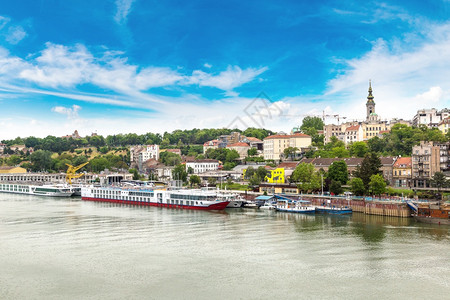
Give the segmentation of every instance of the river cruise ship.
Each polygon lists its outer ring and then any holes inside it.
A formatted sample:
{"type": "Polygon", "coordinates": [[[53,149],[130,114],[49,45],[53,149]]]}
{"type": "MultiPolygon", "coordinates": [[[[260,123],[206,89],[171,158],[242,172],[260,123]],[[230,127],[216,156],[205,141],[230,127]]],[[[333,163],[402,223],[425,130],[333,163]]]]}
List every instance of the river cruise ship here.
{"type": "Polygon", "coordinates": [[[73,192],[71,188],[67,186],[55,185],[35,185],[16,183],[0,183],[0,192],[8,193],[21,194],[25,194],[45,196],[56,197],[68,197],[72,196],[73,192]]]}
{"type": "Polygon", "coordinates": [[[81,194],[82,200],[91,201],[107,202],[138,205],[188,209],[203,210],[224,210],[230,202],[235,200],[236,195],[222,193],[216,190],[207,190],[197,189],[193,190],[185,189],[178,189],[172,190],[147,187],[140,188],[138,187],[101,187],[87,186],[81,188],[81,194]]]}

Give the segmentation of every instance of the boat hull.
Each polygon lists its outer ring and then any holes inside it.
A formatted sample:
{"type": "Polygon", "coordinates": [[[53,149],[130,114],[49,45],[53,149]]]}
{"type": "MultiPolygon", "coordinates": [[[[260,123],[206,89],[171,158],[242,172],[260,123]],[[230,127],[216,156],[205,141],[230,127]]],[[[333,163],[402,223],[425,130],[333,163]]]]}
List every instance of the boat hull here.
{"type": "Polygon", "coordinates": [[[439,218],[423,216],[413,216],[415,220],[416,220],[419,222],[431,224],[446,225],[450,225],[450,219],[439,218]]]}
{"type": "Polygon", "coordinates": [[[350,208],[342,208],[324,207],[316,207],[315,209],[318,213],[337,214],[350,214],[352,213],[352,209],[350,208]]]}
{"type": "Polygon", "coordinates": [[[103,202],[113,203],[126,204],[145,206],[149,206],[180,209],[203,210],[222,210],[226,208],[229,203],[228,201],[214,203],[209,205],[201,206],[184,205],[176,204],[169,204],[154,202],[144,202],[128,200],[108,199],[104,198],[82,197],[82,200],[88,201],[103,202]]]}
{"type": "Polygon", "coordinates": [[[283,212],[300,213],[305,213],[309,214],[311,213],[315,213],[315,209],[313,208],[304,209],[286,208],[276,208],[277,211],[283,212]]]}
{"type": "Polygon", "coordinates": [[[235,200],[237,201],[230,201],[230,202],[227,206],[227,208],[240,208],[244,205],[244,201],[240,200],[235,200]]]}

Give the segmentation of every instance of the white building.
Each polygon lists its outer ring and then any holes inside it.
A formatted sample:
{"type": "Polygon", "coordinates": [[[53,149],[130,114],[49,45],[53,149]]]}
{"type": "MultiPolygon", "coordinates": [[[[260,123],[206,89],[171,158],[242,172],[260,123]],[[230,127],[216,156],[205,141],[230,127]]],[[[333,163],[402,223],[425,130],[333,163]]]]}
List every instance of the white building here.
{"type": "Polygon", "coordinates": [[[352,142],[356,142],[363,141],[363,129],[361,125],[354,125],[356,126],[351,126],[346,128],[345,133],[345,138],[344,142],[346,145],[352,143],[352,142]]]}
{"type": "Polygon", "coordinates": [[[142,170],[143,166],[144,163],[150,159],[160,160],[159,159],[159,145],[145,145],[143,146],[139,146],[131,147],[130,150],[130,158],[131,162],[138,166],[139,170],[142,170]]]}
{"type": "Polygon", "coordinates": [[[204,172],[218,170],[219,166],[219,162],[217,160],[209,159],[205,159],[201,160],[197,160],[190,162],[186,162],[186,170],[190,169],[189,168],[189,167],[193,169],[193,173],[195,174],[199,174],[204,172]]]}
{"type": "Polygon", "coordinates": [[[424,109],[418,110],[416,114],[413,119],[413,126],[417,127],[421,125],[424,125],[430,128],[438,127],[439,123],[446,118],[450,116],[450,112],[448,109],[444,109],[440,111],[434,108],[430,108],[432,109],[424,109]]]}

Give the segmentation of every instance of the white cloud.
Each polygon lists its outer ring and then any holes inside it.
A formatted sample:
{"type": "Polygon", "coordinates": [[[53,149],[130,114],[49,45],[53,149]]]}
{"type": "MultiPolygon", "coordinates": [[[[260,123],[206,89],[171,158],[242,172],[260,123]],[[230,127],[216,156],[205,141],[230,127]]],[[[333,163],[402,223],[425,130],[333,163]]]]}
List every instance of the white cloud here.
{"type": "Polygon", "coordinates": [[[8,29],[8,33],[5,40],[11,44],[15,45],[17,44],[27,36],[27,34],[22,26],[12,26],[8,29]]]}
{"type": "Polygon", "coordinates": [[[79,118],[78,111],[81,110],[81,107],[77,105],[74,105],[70,108],[69,108],[61,106],[56,106],[52,108],[52,111],[61,114],[66,115],[69,120],[74,120],[79,118]]]}
{"type": "Polygon", "coordinates": [[[17,44],[24,39],[27,35],[26,31],[25,30],[21,25],[17,25],[13,24],[12,23],[10,18],[4,16],[0,16],[0,36],[2,36],[5,40],[7,42],[13,45],[17,44]]]}
{"type": "Polygon", "coordinates": [[[158,87],[167,87],[195,85],[213,87],[226,91],[229,96],[238,96],[231,90],[253,80],[267,69],[266,67],[242,69],[238,66],[230,66],[225,70],[216,75],[198,70],[193,71],[191,76],[183,74],[176,70],[166,67],[142,67],[128,63],[126,58],[122,57],[120,52],[106,51],[99,56],[95,56],[83,45],[66,46],[47,43],[45,49],[33,60],[26,62],[16,57],[12,57],[4,50],[0,49],[0,74],[4,73],[9,76],[17,74],[19,79],[24,79],[48,88],[57,89],[70,88],[74,89],[79,85],[87,83],[125,95],[156,99],[164,98],[148,94],[148,90],[158,87]],[[16,70],[12,73],[7,71],[13,68],[16,70]]]}
{"type": "Polygon", "coordinates": [[[352,119],[365,119],[365,103],[367,95],[368,82],[371,78],[375,99],[377,113],[384,119],[396,117],[407,119],[411,119],[418,109],[434,106],[438,108],[448,107],[449,103],[450,82],[446,79],[450,77],[450,24],[444,25],[426,25],[422,30],[426,34],[424,39],[416,37],[412,40],[402,43],[397,40],[387,41],[380,39],[375,42],[371,50],[362,57],[344,61],[347,67],[343,74],[330,81],[328,91],[324,96],[323,100],[333,104],[333,109],[352,119]]]}
{"type": "Polygon", "coordinates": [[[189,79],[189,83],[197,84],[200,86],[216,87],[222,90],[228,91],[240,86],[253,80],[268,69],[267,67],[257,68],[248,68],[243,70],[238,66],[228,66],[226,70],[221,72],[217,75],[213,75],[199,70],[194,71],[189,79]]]}
{"type": "Polygon", "coordinates": [[[123,24],[127,22],[127,18],[129,14],[131,11],[134,0],[116,0],[115,2],[117,9],[114,18],[115,21],[120,24],[123,24]]]}

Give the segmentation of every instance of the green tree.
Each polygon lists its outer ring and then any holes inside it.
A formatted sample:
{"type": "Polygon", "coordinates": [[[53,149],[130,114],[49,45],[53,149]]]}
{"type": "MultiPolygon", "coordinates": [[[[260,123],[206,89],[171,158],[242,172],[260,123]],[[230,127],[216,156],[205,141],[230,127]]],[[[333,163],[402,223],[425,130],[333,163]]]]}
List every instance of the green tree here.
{"type": "Polygon", "coordinates": [[[369,148],[365,142],[352,142],[349,147],[350,155],[353,157],[364,157],[368,151],[369,148]]]}
{"type": "Polygon", "coordinates": [[[160,155],[159,161],[165,165],[168,166],[175,166],[181,163],[181,156],[175,153],[167,151],[163,151],[165,152],[161,152],[160,155]]]}
{"type": "Polygon", "coordinates": [[[295,153],[299,150],[298,149],[297,147],[289,147],[285,148],[283,152],[284,158],[288,159],[292,159],[291,160],[295,157],[295,153]]]}
{"type": "Polygon", "coordinates": [[[223,166],[223,170],[232,170],[236,165],[235,163],[229,162],[225,162],[223,166]]]}
{"type": "Polygon", "coordinates": [[[228,162],[233,162],[238,159],[240,158],[238,157],[240,157],[238,152],[237,151],[233,149],[234,150],[229,151],[226,155],[226,157],[225,161],[228,162]]]}
{"type": "Polygon", "coordinates": [[[330,192],[334,194],[334,195],[338,195],[343,193],[343,189],[340,181],[331,180],[330,188],[330,192]]]}
{"type": "Polygon", "coordinates": [[[331,164],[328,171],[328,176],[327,176],[331,181],[335,181],[340,182],[341,185],[345,185],[347,183],[348,179],[348,170],[346,162],[342,160],[340,161],[336,161],[331,164]]]}
{"type": "Polygon", "coordinates": [[[295,182],[300,190],[304,192],[308,192],[312,191],[317,190],[321,187],[321,178],[318,172],[316,172],[313,165],[309,163],[300,163],[293,172],[291,176],[291,182],[295,182]]]}
{"type": "Polygon", "coordinates": [[[355,177],[350,182],[351,189],[352,193],[358,196],[360,196],[364,195],[365,191],[365,187],[363,182],[361,178],[355,177]]]}
{"type": "Polygon", "coordinates": [[[301,127],[300,127],[303,132],[308,128],[313,128],[317,130],[323,130],[324,126],[324,124],[323,120],[319,117],[308,116],[303,119],[301,127]]]}
{"type": "Polygon", "coordinates": [[[377,154],[372,152],[373,153],[366,154],[366,155],[362,162],[360,166],[357,167],[353,174],[355,178],[356,177],[361,178],[367,191],[369,188],[370,179],[372,175],[380,174],[381,173],[380,169],[382,165],[380,160],[377,154]]]}
{"type": "Polygon", "coordinates": [[[199,176],[197,175],[191,175],[189,179],[189,180],[191,187],[194,185],[199,185],[201,184],[201,180],[199,176]]]}
{"type": "Polygon", "coordinates": [[[139,174],[137,169],[133,168],[131,169],[129,169],[129,173],[132,173],[133,175],[133,180],[139,180],[140,178],[139,174]]]}
{"type": "Polygon", "coordinates": [[[370,189],[372,193],[372,194],[379,195],[380,195],[386,192],[386,183],[382,175],[380,174],[375,174],[370,177],[370,189]]]}
{"type": "Polygon", "coordinates": [[[348,157],[350,156],[349,151],[344,147],[346,146],[338,146],[340,147],[336,147],[332,148],[331,152],[331,156],[333,157],[342,158],[348,157]]]}
{"type": "Polygon", "coordinates": [[[33,171],[47,171],[51,170],[53,163],[53,161],[51,157],[52,153],[50,151],[44,150],[37,150],[30,155],[30,160],[32,164],[32,167],[33,171]]]}
{"type": "Polygon", "coordinates": [[[16,155],[12,155],[6,159],[6,162],[8,166],[14,166],[19,165],[22,160],[21,160],[20,156],[16,155]]]}
{"type": "Polygon", "coordinates": [[[153,173],[155,172],[150,172],[149,177],[148,175],[148,180],[152,181],[156,181],[159,180],[157,174],[153,173]]]}
{"type": "Polygon", "coordinates": [[[433,176],[431,181],[431,185],[434,187],[438,188],[438,191],[443,188],[448,186],[448,182],[443,172],[436,172],[433,176]]]}
{"type": "Polygon", "coordinates": [[[211,177],[207,179],[208,185],[214,186],[215,185],[216,185],[217,180],[215,179],[217,178],[211,177]]]}
{"type": "Polygon", "coordinates": [[[432,186],[437,188],[439,194],[441,193],[441,189],[448,186],[448,182],[449,183],[445,176],[445,174],[441,172],[436,172],[433,176],[431,180],[431,184],[432,186]]]}
{"type": "Polygon", "coordinates": [[[110,164],[109,161],[104,157],[98,156],[90,160],[90,163],[87,165],[88,169],[94,172],[100,172],[110,168],[110,164]]]}
{"type": "Polygon", "coordinates": [[[248,156],[253,156],[257,155],[257,149],[255,148],[249,148],[247,152],[248,156]]]}
{"type": "Polygon", "coordinates": [[[187,177],[188,175],[186,169],[186,165],[184,164],[180,164],[176,166],[175,167],[172,171],[172,176],[174,180],[182,180],[180,181],[185,182],[187,181],[187,177]]]}
{"type": "Polygon", "coordinates": [[[250,167],[247,168],[244,175],[244,179],[248,180],[252,177],[255,172],[255,169],[254,168],[250,166],[250,167]]]}
{"type": "Polygon", "coordinates": [[[261,179],[255,172],[249,179],[249,185],[252,186],[256,186],[260,184],[261,183],[261,179]]]}

